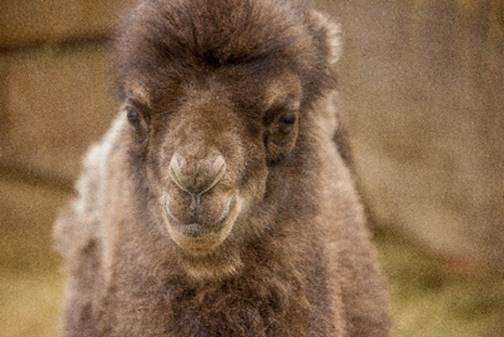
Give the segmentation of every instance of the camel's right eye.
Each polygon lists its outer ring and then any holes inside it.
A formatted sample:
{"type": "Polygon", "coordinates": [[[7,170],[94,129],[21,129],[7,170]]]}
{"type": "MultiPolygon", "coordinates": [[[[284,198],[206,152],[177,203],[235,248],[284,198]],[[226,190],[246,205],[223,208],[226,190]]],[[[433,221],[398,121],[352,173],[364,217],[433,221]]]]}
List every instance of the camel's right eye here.
{"type": "Polygon", "coordinates": [[[149,115],[147,106],[146,106],[141,102],[133,98],[128,98],[125,104],[125,110],[127,114],[127,118],[130,124],[136,127],[140,127],[144,123],[148,123],[149,119],[149,115]]]}
{"type": "Polygon", "coordinates": [[[140,126],[140,114],[137,108],[131,105],[130,105],[126,107],[127,117],[128,120],[130,124],[136,127],[140,126]]]}
{"type": "Polygon", "coordinates": [[[148,116],[140,107],[133,103],[127,102],[125,107],[126,115],[128,121],[135,131],[136,137],[137,142],[141,143],[145,143],[147,139],[149,129],[148,120],[148,116]]]}

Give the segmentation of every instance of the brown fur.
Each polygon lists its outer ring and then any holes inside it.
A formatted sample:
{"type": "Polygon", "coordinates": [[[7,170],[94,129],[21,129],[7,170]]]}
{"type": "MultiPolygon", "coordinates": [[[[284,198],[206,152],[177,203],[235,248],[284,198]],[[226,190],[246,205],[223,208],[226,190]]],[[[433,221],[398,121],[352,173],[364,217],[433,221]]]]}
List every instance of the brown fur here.
{"type": "Polygon", "coordinates": [[[337,26],[301,2],[262,0],[155,0],[142,2],[126,23],[119,42],[119,83],[125,106],[102,142],[89,151],[78,187],[79,194],[56,224],[59,251],[64,255],[69,276],[63,324],[64,336],[221,337],[269,336],[322,337],[388,336],[388,326],[386,293],[366,231],[362,209],[348,167],[332,141],[339,127],[333,102],[334,80],[332,65],[338,56],[337,26]],[[215,186],[200,196],[194,209],[195,194],[183,190],[170,174],[175,153],[186,161],[181,166],[195,187],[212,180],[211,161],[219,154],[226,160],[225,173],[215,186]]]}

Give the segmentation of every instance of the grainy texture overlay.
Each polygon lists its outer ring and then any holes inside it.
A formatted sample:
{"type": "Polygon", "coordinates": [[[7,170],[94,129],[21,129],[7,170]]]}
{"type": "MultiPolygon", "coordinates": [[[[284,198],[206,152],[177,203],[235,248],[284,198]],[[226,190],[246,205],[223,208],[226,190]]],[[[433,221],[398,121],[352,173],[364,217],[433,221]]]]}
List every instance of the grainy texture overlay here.
{"type": "MultiPolygon", "coordinates": [[[[365,198],[377,226],[407,234],[408,242],[390,240],[390,232],[378,237],[385,270],[391,279],[396,336],[483,336],[502,336],[504,332],[499,320],[504,310],[504,299],[501,279],[484,278],[473,281],[447,273],[445,261],[449,258],[449,266],[472,276],[480,274],[479,261],[496,271],[502,271],[503,213],[503,108],[504,13],[502,1],[351,1],[317,0],[317,4],[329,10],[342,24],[344,35],[344,52],[338,68],[343,108],[349,113],[356,164],[365,198]],[[424,250],[436,254],[425,255],[411,248],[410,242],[419,243],[424,250]]],[[[109,126],[117,108],[110,65],[109,42],[118,13],[129,6],[128,1],[57,1],[2,0],[0,4],[0,310],[0,336],[54,336],[62,281],[57,271],[59,262],[51,247],[50,229],[57,210],[69,196],[86,147],[98,139],[109,126]]]]}

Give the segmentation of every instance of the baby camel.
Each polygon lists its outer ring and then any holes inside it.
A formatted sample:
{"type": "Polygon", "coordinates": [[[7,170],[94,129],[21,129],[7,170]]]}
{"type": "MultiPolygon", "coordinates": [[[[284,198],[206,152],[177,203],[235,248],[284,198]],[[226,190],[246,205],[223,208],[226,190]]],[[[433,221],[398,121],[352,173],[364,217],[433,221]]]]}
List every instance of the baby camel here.
{"type": "Polygon", "coordinates": [[[56,238],[69,275],[63,319],[63,335],[69,337],[358,337],[382,337],[388,335],[387,295],[366,230],[361,203],[354,188],[343,145],[333,141],[341,132],[341,119],[335,106],[335,82],[333,66],[340,54],[339,27],[302,1],[272,0],[148,0],[141,2],[124,24],[118,42],[118,80],[123,106],[104,139],[89,150],[77,188],[78,193],[56,223],[56,238]]]}

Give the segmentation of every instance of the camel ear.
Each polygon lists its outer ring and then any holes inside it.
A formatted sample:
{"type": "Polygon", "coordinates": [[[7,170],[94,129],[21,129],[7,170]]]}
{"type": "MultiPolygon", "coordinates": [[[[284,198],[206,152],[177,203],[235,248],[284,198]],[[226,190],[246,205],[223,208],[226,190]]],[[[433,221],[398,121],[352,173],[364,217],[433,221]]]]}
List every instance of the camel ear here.
{"type": "Polygon", "coordinates": [[[312,10],[310,13],[310,20],[317,37],[319,38],[323,49],[325,50],[327,59],[329,64],[333,65],[337,63],[342,53],[342,48],[341,29],[340,24],[326,15],[316,10],[312,10]]]}

